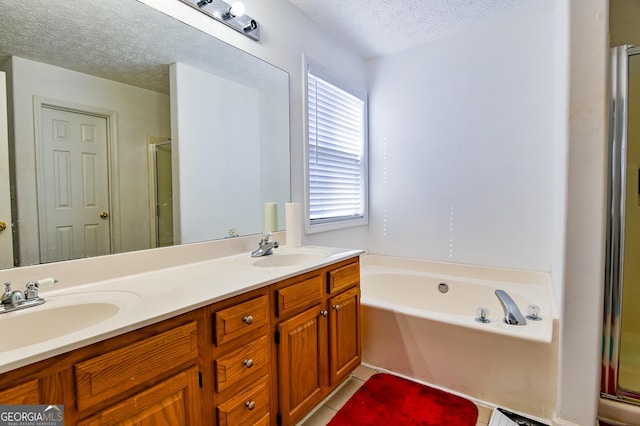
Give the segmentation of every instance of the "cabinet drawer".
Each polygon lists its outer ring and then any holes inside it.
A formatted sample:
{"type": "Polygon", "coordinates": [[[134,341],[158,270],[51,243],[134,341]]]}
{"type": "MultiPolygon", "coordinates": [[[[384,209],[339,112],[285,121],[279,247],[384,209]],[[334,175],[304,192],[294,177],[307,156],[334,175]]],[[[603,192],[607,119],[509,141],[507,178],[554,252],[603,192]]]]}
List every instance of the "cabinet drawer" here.
{"type": "Polygon", "coordinates": [[[216,346],[259,328],[268,324],[269,320],[268,301],[268,296],[261,296],[214,313],[214,326],[215,334],[214,339],[216,346]]]}
{"type": "Polygon", "coordinates": [[[219,426],[253,425],[258,424],[263,424],[265,419],[269,414],[270,399],[268,385],[268,376],[265,376],[257,383],[235,397],[222,404],[217,407],[219,426]]]}
{"type": "Polygon", "coordinates": [[[241,380],[264,371],[268,364],[268,346],[267,336],[266,335],[226,355],[214,360],[216,392],[221,392],[241,380]]]}
{"type": "Polygon", "coordinates": [[[277,306],[277,311],[276,315],[279,317],[285,317],[288,315],[296,313],[306,308],[322,301],[323,297],[323,288],[322,290],[323,281],[321,276],[318,275],[311,278],[277,290],[276,292],[277,306]]]}
{"type": "Polygon", "coordinates": [[[174,368],[198,357],[197,336],[197,322],[191,322],[143,340],[112,351],[100,356],[79,363],[74,366],[78,409],[81,411],[97,403],[119,395],[125,396],[125,392],[174,368]]]}
{"type": "Polygon", "coordinates": [[[333,270],[329,272],[328,293],[333,294],[353,286],[359,284],[360,280],[360,273],[359,262],[355,262],[333,270]]]}

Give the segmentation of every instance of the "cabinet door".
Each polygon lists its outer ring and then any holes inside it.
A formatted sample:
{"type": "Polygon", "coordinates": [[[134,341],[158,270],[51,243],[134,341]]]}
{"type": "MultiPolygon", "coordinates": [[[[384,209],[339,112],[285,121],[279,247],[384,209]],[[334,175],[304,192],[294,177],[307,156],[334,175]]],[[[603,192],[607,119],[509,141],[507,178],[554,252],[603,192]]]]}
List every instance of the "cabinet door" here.
{"type": "Polygon", "coordinates": [[[82,421],[78,422],[78,426],[134,425],[139,426],[169,425],[182,426],[201,424],[206,422],[199,423],[200,414],[198,375],[197,367],[192,367],[110,408],[104,410],[96,415],[82,421]]]}
{"type": "Polygon", "coordinates": [[[338,384],[360,364],[361,360],[360,319],[360,291],[358,287],[355,287],[329,299],[330,309],[330,382],[332,386],[338,384]]]}
{"type": "Polygon", "coordinates": [[[0,391],[0,404],[39,404],[40,400],[39,383],[37,379],[35,379],[28,382],[0,391]]]}
{"type": "Polygon", "coordinates": [[[323,391],[326,387],[328,374],[327,367],[328,362],[327,345],[327,319],[321,315],[321,305],[317,305],[289,319],[279,323],[276,330],[279,334],[278,359],[279,406],[283,425],[293,424],[320,402],[323,396],[323,391]]]}

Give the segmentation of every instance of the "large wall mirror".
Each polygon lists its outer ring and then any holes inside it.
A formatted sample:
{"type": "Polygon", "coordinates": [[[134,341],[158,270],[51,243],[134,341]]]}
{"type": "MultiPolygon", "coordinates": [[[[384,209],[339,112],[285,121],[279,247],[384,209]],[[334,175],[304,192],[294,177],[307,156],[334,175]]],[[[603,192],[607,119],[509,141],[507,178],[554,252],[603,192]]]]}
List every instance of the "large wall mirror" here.
{"type": "Polygon", "coordinates": [[[28,2],[0,0],[0,71],[4,72],[7,112],[0,108],[0,182],[10,182],[9,190],[0,189],[0,217],[9,227],[0,233],[0,267],[20,266],[261,233],[265,231],[265,204],[277,203],[279,213],[278,230],[284,227],[284,204],[290,200],[289,128],[289,75],[284,71],[135,0],[66,0],[62,2],[28,2]]]}

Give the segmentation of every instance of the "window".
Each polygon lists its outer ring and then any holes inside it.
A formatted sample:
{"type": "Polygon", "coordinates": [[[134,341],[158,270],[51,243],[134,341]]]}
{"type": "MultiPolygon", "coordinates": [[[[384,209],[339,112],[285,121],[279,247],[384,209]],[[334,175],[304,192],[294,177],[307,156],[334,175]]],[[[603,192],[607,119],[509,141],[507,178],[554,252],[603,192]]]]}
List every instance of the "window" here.
{"type": "Polygon", "coordinates": [[[367,207],[366,196],[367,192],[366,121],[366,107],[365,96],[359,95],[340,87],[312,66],[307,66],[307,192],[306,200],[307,222],[307,232],[311,232],[367,224],[367,207]]]}

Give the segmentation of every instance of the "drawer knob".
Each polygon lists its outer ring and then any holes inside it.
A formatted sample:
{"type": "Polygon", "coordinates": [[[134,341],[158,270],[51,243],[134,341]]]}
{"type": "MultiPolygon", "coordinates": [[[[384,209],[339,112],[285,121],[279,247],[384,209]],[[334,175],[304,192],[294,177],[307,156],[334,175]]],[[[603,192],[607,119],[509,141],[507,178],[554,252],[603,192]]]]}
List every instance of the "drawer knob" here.
{"type": "Polygon", "coordinates": [[[334,310],[338,310],[340,309],[340,305],[338,304],[334,305],[333,304],[333,308],[334,310]]]}
{"type": "Polygon", "coordinates": [[[243,322],[247,324],[251,324],[253,321],[253,316],[249,315],[248,315],[243,318],[243,322]]]}
{"type": "Polygon", "coordinates": [[[321,310],[320,313],[321,316],[326,317],[328,316],[328,311],[326,310],[321,310]]]}
{"type": "Polygon", "coordinates": [[[244,361],[244,365],[248,368],[250,368],[252,367],[254,363],[252,359],[249,358],[244,361]]]}
{"type": "Polygon", "coordinates": [[[251,411],[252,410],[255,408],[255,402],[253,401],[247,401],[245,405],[247,409],[251,411]]]}

